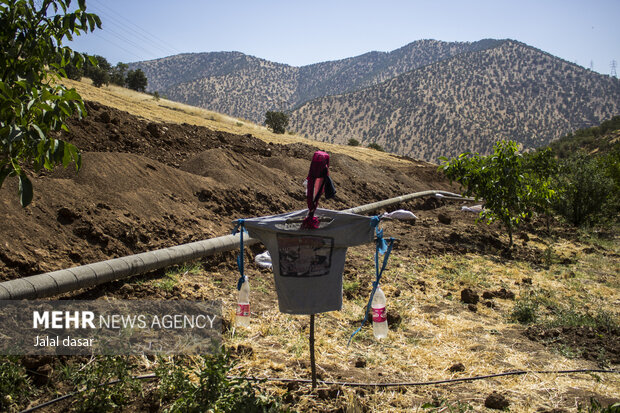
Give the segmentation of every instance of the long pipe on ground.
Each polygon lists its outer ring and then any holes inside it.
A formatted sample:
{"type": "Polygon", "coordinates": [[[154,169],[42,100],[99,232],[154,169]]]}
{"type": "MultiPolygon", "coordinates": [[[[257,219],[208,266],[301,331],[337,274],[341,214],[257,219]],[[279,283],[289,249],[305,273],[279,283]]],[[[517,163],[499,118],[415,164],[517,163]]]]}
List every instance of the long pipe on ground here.
{"type": "MultiPolygon", "coordinates": [[[[214,238],[118,258],[80,266],[21,278],[0,283],[0,300],[36,299],[56,296],[67,292],[91,287],[105,283],[141,274],[234,249],[239,247],[239,235],[227,235],[214,238]]],[[[416,198],[439,195],[448,199],[470,200],[453,193],[439,190],[435,191],[431,190],[409,194],[345,210],[342,212],[357,213],[363,213],[372,211],[416,198]]],[[[253,245],[260,241],[246,236],[244,240],[245,245],[253,245]]]]}

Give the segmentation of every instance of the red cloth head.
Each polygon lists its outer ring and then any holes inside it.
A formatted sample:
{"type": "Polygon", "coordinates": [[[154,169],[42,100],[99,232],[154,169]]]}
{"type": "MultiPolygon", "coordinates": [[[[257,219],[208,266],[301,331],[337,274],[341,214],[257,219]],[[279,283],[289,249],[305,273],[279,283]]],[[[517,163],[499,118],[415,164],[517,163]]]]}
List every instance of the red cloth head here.
{"type": "Polygon", "coordinates": [[[320,195],[324,192],[323,181],[329,174],[329,154],[322,151],[316,151],[313,156],[309,171],[307,178],[308,183],[307,190],[307,201],[308,209],[313,213],[316,208],[317,208],[320,195]]]}
{"type": "Polygon", "coordinates": [[[322,151],[316,151],[313,156],[309,171],[307,178],[307,203],[309,211],[307,217],[302,225],[302,228],[318,228],[318,220],[314,216],[314,212],[318,206],[319,199],[324,190],[323,180],[329,175],[329,154],[322,151]]]}

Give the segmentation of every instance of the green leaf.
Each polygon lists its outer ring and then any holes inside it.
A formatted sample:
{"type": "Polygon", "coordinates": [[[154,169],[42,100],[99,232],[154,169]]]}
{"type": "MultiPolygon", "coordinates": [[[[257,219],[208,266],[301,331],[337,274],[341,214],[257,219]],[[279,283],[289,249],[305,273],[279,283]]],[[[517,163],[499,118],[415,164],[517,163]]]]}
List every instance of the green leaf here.
{"type": "Polygon", "coordinates": [[[72,152],[70,146],[70,144],[66,143],[65,142],[64,147],[62,161],[62,166],[66,168],[72,160],[72,152]]]}
{"type": "Polygon", "coordinates": [[[46,139],[46,137],[44,133],[38,125],[34,124],[32,126],[33,128],[37,133],[42,141],[45,141],[46,139]]]}
{"type": "Polygon", "coordinates": [[[19,193],[20,203],[22,207],[26,207],[30,204],[33,198],[33,189],[32,184],[28,177],[23,172],[19,176],[19,193]]]}

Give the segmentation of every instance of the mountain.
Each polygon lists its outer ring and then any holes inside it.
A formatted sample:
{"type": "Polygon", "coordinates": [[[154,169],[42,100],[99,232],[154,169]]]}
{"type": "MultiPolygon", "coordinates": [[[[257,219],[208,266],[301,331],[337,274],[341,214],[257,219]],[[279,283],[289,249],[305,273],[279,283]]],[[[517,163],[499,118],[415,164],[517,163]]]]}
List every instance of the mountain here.
{"type": "Polygon", "coordinates": [[[488,152],[498,138],[514,139],[528,148],[543,145],[575,129],[592,126],[620,113],[620,82],[614,78],[598,74],[516,41],[487,39],[477,42],[445,42],[422,39],[390,52],[372,52],[346,59],[298,67],[273,62],[236,52],[222,52],[186,54],[131,64],[130,69],[141,68],[149,80],[149,88],[171,99],[261,123],[267,110],[290,110],[291,128],[304,136],[322,141],[344,143],[354,138],[365,145],[375,142],[393,153],[435,161],[440,156],[453,156],[464,151],[488,152]]]}
{"type": "Polygon", "coordinates": [[[500,45],[489,49],[466,53],[409,72],[372,87],[352,93],[315,99],[292,111],[291,128],[314,139],[336,143],[347,143],[349,139],[356,139],[363,144],[376,143],[390,152],[435,161],[441,156],[455,156],[465,151],[490,152],[494,142],[500,139],[516,140],[527,148],[541,146],[580,127],[595,125],[620,113],[620,81],[615,78],[597,74],[518,42],[506,41],[500,45]]]}
{"type": "Polygon", "coordinates": [[[301,67],[295,67],[269,61],[237,52],[221,52],[182,54],[155,60],[129,64],[131,70],[139,68],[148,76],[148,91],[156,91],[174,100],[262,123],[267,110],[284,110],[300,105],[314,98],[360,90],[420,67],[467,52],[484,49],[502,42],[488,39],[472,43],[452,43],[429,40],[416,41],[391,52],[370,52],[359,56],[336,61],[324,62],[301,67]]]}

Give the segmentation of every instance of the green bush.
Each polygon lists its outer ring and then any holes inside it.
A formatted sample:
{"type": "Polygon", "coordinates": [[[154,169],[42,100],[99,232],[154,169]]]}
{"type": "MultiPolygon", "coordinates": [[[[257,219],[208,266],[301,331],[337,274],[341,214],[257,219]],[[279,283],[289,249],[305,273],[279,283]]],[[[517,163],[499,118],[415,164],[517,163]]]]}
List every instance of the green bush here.
{"type": "Polygon", "coordinates": [[[357,139],[353,138],[352,138],[350,139],[349,139],[347,144],[350,146],[359,146],[360,144],[360,143],[357,139]]]}
{"type": "Polygon", "coordinates": [[[384,151],[383,147],[378,144],[374,142],[368,145],[368,148],[373,149],[379,151],[384,151]]]}
{"type": "Polygon", "coordinates": [[[85,365],[78,373],[72,376],[73,383],[76,391],[83,390],[72,406],[76,412],[97,412],[116,411],[130,403],[131,399],[142,392],[140,384],[131,374],[132,366],[126,357],[118,356],[101,356],[94,361],[85,365]]]}
{"type": "Polygon", "coordinates": [[[24,367],[18,362],[18,358],[14,356],[4,356],[0,358],[0,411],[17,411],[17,407],[27,398],[31,390],[31,386],[24,367]]]}
{"type": "Polygon", "coordinates": [[[529,324],[533,323],[537,321],[539,317],[538,313],[539,307],[539,302],[535,299],[528,295],[528,296],[521,298],[516,301],[510,316],[510,320],[524,324],[529,324]]]}
{"type": "Polygon", "coordinates": [[[261,393],[253,386],[251,382],[242,378],[228,378],[234,365],[227,355],[221,353],[209,357],[199,358],[202,362],[197,370],[188,367],[178,360],[169,364],[161,358],[155,372],[160,381],[158,393],[161,400],[167,406],[163,411],[170,412],[198,412],[205,411],[228,412],[273,412],[282,410],[276,400],[271,397],[261,393]],[[190,380],[190,374],[194,374],[198,380],[190,380]]]}
{"type": "Polygon", "coordinates": [[[553,206],[556,212],[575,226],[579,226],[596,223],[602,219],[617,219],[619,200],[619,194],[618,183],[614,182],[618,167],[618,159],[611,154],[600,158],[595,158],[584,153],[580,152],[565,160],[561,161],[556,184],[560,195],[554,202],[553,206]]]}

